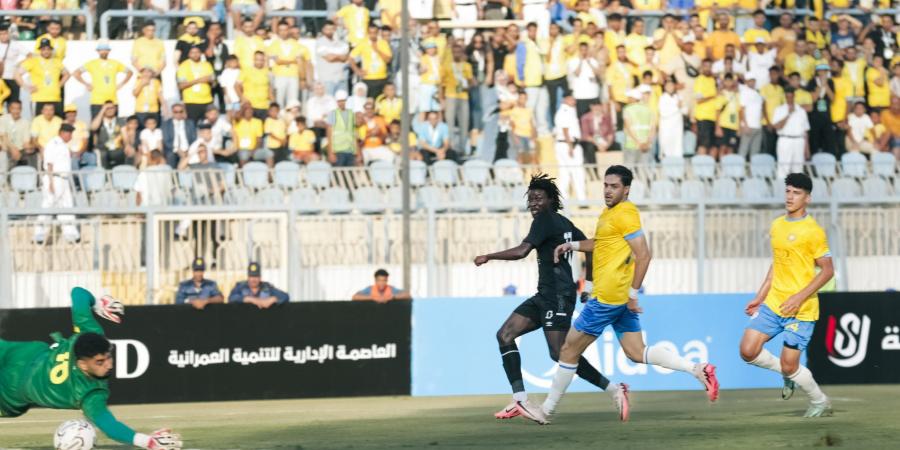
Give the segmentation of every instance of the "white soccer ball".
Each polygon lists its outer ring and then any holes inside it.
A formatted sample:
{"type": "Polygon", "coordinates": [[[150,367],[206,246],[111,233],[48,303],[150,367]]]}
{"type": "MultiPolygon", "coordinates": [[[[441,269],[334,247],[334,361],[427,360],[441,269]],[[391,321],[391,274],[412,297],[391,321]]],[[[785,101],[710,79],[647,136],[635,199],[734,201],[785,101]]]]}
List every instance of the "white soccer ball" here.
{"type": "Polygon", "coordinates": [[[91,450],[95,446],[96,440],[96,433],[94,428],[89,422],[79,419],[73,419],[62,423],[58,428],[54,436],[54,448],[58,450],[91,450]]]}

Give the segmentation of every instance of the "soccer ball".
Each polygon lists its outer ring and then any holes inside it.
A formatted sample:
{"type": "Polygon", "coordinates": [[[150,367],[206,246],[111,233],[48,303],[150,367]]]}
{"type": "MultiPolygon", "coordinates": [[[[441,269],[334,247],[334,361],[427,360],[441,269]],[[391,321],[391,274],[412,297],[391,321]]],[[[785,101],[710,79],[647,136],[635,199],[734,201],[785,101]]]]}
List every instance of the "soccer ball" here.
{"type": "Polygon", "coordinates": [[[58,428],[54,436],[54,448],[58,450],[92,450],[96,442],[96,433],[94,428],[88,421],[77,419],[73,419],[62,423],[58,428]]]}

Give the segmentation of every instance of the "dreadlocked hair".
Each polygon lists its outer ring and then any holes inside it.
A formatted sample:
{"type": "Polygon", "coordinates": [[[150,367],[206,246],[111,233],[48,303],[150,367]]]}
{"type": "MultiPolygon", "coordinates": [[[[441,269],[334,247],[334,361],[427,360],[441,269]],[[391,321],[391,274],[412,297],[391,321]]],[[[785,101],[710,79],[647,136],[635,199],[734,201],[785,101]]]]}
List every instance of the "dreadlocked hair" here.
{"type": "Polygon", "coordinates": [[[563,206],[561,198],[562,196],[555,182],[555,179],[544,173],[540,173],[532,176],[528,188],[529,191],[534,190],[540,190],[545,192],[549,199],[553,202],[555,211],[563,210],[563,206]]]}

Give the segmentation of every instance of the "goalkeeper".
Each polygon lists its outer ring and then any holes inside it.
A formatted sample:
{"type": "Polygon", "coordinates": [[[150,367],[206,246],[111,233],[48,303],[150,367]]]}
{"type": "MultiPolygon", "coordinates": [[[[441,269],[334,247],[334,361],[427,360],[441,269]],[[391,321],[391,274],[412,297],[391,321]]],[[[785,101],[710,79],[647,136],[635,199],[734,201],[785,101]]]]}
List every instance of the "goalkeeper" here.
{"type": "Polygon", "coordinates": [[[113,362],[110,342],[105,338],[100,324],[93,317],[92,313],[119,324],[125,308],[121,302],[108,296],[96,300],[89,291],[76,286],[71,293],[74,334],[65,340],[59,332],[50,335],[56,343],[49,345],[44,342],[13,342],[0,339],[0,417],[18,417],[34,406],[58,409],[81,409],[88,420],[112,439],[146,449],[161,450],[177,450],[182,446],[179,436],[166,429],[159,430],[150,435],[137,433],[117,420],[107,408],[109,393],[107,378],[112,374],[113,362]]]}

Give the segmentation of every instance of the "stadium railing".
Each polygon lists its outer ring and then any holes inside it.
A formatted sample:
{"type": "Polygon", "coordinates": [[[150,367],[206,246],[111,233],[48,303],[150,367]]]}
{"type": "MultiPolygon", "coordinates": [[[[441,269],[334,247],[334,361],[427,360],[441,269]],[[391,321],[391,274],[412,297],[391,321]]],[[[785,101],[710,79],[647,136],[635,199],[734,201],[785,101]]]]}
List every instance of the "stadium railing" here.
{"type": "Polygon", "coordinates": [[[85,33],[88,39],[93,39],[94,35],[94,15],[86,5],[80,9],[62,10],[24,10],[20,9],[10,10],[4,10],[0,11],[0,17],[4,16],[17,17],[41,17],[45,16],[58,17],[77,17],[81,16],[85,18],[85,33]]]}
{"type": "Polygon", "coordinates": [[[173,10],[163,13],[147,10],[143,11],[139,10],[107,10],[99,17],[100,33],[100,39],[109,39],[109,21],[114,18],[174,18],[201,17],[213,21],[218,17],[213,11],[191,11],[173,10]]]}

